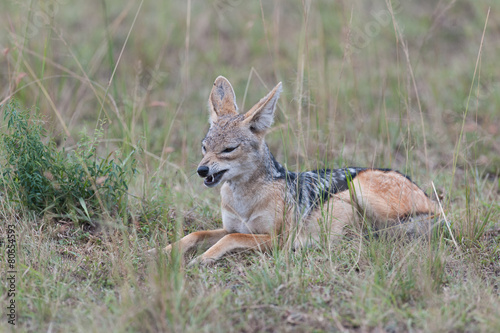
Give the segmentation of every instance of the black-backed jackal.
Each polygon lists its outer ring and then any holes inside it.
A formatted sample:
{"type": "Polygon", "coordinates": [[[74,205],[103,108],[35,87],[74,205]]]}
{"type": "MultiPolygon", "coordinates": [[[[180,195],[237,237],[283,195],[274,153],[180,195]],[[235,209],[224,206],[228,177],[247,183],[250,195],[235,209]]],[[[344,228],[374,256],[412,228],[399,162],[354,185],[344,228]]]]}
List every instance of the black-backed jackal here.
{"type": "MultiPolygon", "coordinates": [[[[412,224],[409,220],[418,215],[430,216],[436,212],[436,206],[417,185],[401,173],[392,170],[354,167],[310,171],[297,173],[288,171],[276,160],[269,150],[264,138],[272,124],[277,103],[282,87],[280,83],[245,114],[239,114],[233,89],[227,78],[220,76],[215,80],[208,102],[210,113],[210,128],[202,143],[203,157],[196,172],[203,178],[206,187],[213,187],[221,183],[221,205],[223,229],[193,232],[165,248],[167,253],[176,245],[181,253],[203,246],[209,249],[191,263],[207,264],[217,260],[229,252],[245,250],[270,250],[275,239],[279,239],[280,244],[292,238],[294,247],[319,241],[321,237],[342,235],[344,226],[366,220],[374,230],[412,224]]],[[[428,232],[430,228],[422,227],[431,223],[429,219],[404,229],[414,233],[428,232]]]]}

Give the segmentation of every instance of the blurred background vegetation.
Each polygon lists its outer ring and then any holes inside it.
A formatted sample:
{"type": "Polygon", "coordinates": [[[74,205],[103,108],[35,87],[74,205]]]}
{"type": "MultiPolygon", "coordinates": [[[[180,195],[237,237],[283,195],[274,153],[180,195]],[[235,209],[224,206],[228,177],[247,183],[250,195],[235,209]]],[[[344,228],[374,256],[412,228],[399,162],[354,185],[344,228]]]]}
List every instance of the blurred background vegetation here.
{"type": "MultiPolygon", "coordinates": [[[[83,128],[91,132],[101,118],[107,121],[103,143],[108,152],[118,147],[126,149],[139,144],[154,156],[171,162],[187,173],[191,173],[199,157],[199,143],[207,127],[206,101],[212,82],[217,75],[224,75],[234,84],[240,108],[248,108],[280,80],[284,82],[284,90],[274,131],[269,140],[275,155],[284,160],[283,136],[290,143],[287,153],[293,168],[308,167],[311,160],[333,161],[341,156],[349,163],[425,170],[426,176],[439,174],[452,166],[453,156],[461,131],[464,140],[459,150],[459,165],[469,164],[493,175],[499,172],[499,137],[500,71],[496,63],[500,45],[500,23],[495,14],[498,5],[493,5],[474,82],[473,78],[489,3],[460,1],[395,1],[392,5],[397,27],[393,22],[385,1],[321,1],[263,2],[231,0],[174,2],[106,1],[76,4],[62,1],[11,1],[2,3],[1,67],[2,99],[14,97],[27,107],[36,106],[44,116],[52,133],[61,138],[71,135],[65,144],[72,146],[83,128]]],[[[144,155],[146,168],[154,159],[144,155]]]]}

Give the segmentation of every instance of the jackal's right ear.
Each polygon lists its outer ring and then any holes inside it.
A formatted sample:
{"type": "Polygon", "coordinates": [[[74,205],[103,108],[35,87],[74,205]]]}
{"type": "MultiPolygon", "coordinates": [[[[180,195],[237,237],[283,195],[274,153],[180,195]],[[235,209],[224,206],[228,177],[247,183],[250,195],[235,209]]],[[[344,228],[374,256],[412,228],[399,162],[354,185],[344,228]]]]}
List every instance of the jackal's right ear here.
{"type": "Polygon", "coordinates": [[[280,82],[263,98],[255,105],[251,109],[245,113],[243,122],[249,125],[251,130],[257,133],[265,133],[266,130],[271,127],[274,119],[274,114],[280,94],[282,91],[282,83],[280,82]]]}
{"type": "Polygon", "coordinates": [[[235,100],[235,94],[233,89],[229,81],[223,76],[219,76],[215,81],[208,101],[208,104],[210,112],[210,122],[211,124],[217,120],[220,117],[224,115],[238,115],[237,109],[238,110],[235,100]]]}

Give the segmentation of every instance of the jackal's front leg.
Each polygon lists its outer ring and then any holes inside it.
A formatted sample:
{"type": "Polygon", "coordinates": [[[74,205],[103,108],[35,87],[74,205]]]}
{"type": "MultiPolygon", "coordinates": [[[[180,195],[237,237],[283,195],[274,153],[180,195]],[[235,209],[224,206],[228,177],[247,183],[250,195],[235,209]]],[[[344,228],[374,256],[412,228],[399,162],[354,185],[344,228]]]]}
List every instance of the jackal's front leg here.
{"type": "Polygon", "coordinates": [[[247,250],[260,251],[269,251],[272,245],[271,236],[266,234],[253,234],[231,233],[233,234],[228,234],[223,237],[203,254],[190,262],[188,266],[191,266],[195,264],[207,265],[212,263],[219,259],[228,252],[243,251],[247,250]]]}
{"type": "MultiPolygon", "coordinates": [[[[203,247],[208,248],[215,244],[229,232],[223,229],[218,229],[216,230],[211,230],[194,232],[185,236],[177,242],[174,243],[167,246],[164,250],[165,254],[170,254],[174,246],[181,255],[191,250],[199,247],[203,247]]],[[[157,249],[153,249],[147,252],[155,253],[157,249]]]]}

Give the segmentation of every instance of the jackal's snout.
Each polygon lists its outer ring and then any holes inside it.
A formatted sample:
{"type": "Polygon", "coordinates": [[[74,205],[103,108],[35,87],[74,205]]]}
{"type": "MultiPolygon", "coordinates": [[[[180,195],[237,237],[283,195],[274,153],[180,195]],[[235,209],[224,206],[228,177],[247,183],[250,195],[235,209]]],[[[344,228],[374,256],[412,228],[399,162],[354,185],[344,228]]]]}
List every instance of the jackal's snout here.
{"type": "Polygon", "coordinates": [[[209,167],[205,166],[204,167],[203,165],[198,167],[197,172],[199,176],[204,178],[208,176],[209,172],[209,167]]]}
{"type": "Polygon", "coordinates": [[[222,179],[224,174],[229,170],[227,169],[226,169],[219,171],[212,169],[211,171],[209,166],[203,165],[203,164],[198,167],[197,172],[200,177],[205,178],[204,183],[205,186],[209,187],[213,187],[220,183],[222,179]]]}

